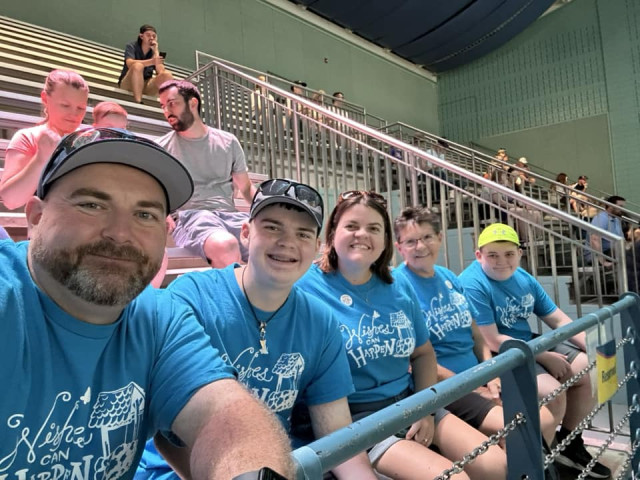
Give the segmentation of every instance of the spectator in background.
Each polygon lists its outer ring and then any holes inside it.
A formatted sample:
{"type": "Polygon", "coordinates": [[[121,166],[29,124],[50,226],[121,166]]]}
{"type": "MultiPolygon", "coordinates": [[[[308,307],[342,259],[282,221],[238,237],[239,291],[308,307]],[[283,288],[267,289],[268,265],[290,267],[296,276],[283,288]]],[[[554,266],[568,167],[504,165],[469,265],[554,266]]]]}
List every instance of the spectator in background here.
{"type": "Polygon", "coordinates": [[[567,186],[568,177],[566,173],[562,172],[556,176],[555,181],[561,185],[553,185],[550,190],[550,203],[555,206],[559,208],[566,208],[567,202],[568,184],[567,186]]]}
{"type": "Polygon", "coordinates": [[[344,95],[342,92],[338,91],[333,93],[332,98],[332,106],[334,110],[337,113],[344,115],[347,113],[343,111],[344,101],[344,95]]]}
{"type": "Polygon", "coordinates": [[[516,165],[508,168],[508,174],[510,172],[514,190],[520,193],[525,194],[527,184],[531,184],[535,182],[535,178],[528,176],[529,169],[528,162],[526,157],[520,157],[516,165]]]}
{"type": "Polygon", "coordinates": [[[307,83],[301,80],[297,80],[292,83],[290,87],[290,91],[294,94],[299,96],[306,97],[306,91],[307,83]]]}
{"type": "Polygon", "coordinates": [[[188,249],[208,260],[213,268],[222,268],[235,262],[247,261],[247,248],[239,243],[241,228],[248,218],[247,214],[236,210],[233,196],[234,186],[250,205],[256,190],[249,178],[244,153],[237,138],[232,134],[206,126],[200,117],[201,98],[197,88],[189,82],[172,80],[160,86],[159,99],[164,115],[173,130],[158,140],[159,144],[184,163],[194,179],[195,187],[193,198],[174,217],[176,224],[173,235],[177,245],[188,249]]]}
{"type": "MultiPolygon", "coordinates": [[[[622,213],[621,208],[624,207],[626,199],[624,197],[613,195],[605,199],[608,204],[605,211],[601,211],[593,217],[591,224],[601,229],[616,235],[623,237],[623,228],[621,218],[622,213]]],[[[611,241],[596,234],[590,234],[589,239],[589,244],[592,250],[600,252],[605,255],[611,255],[611,241]]],[[[585,257],[588,261],[591,257],[591,251],[587,249],[585,252],[585,257]]],[[[609,261],[604,261],[605,266],[609,264],[609,261]]]]}
{"type": "Polygon", "coordinates": [[[576,184],[576,185],[571,192],[569,201],[572,211],[580,216],[584,220],[588,221],[595,216],[598,212],[597,208],[589,203],[592,201],[585,195],[583,193],[585,189],[585,185],[581,184],[576,184]]]}
{"type": "Polygon", "coordinates": [[[53,70],[47,75],[44,87],[40,95],[43,107],[44,119],[41,123],[33,127],[19,130],[12,138],[7,148],[5,162],[5,169],[0,182],[0,197],[7,208],[12,210],[24,206],[29,198],[34,195],[42,169],[62,137],[78,129],[85,116],[89,92],[88,86],[84,79],[75,72],[63,70],[53,70]]]}
{"type": "Polygon", "coordinates": [[[588,186],[588,177],[585,175],[580,175],[578,178],[577,182],[571,185],[570,187],[575,189],[577,185],[579,185],[583,186],[583,190],[586,190],[588,186]]]}
{"type": "Polygon", "coordinates": [[[152,25],[145,24],[140,27],[137,40],[126,45],[124,53],[124,64],[118,82],[120,87],[133,93],[135,102],[142,103],[143,94],[154,96],[158,94],[158,87],[164,82],[173,78],[171,73],[165,69],[164,63],[165,59],[163,53],[159,49],[156,29],[152,25]]]}
{"type": "Polygon", "coordinates": [[[93,109],[93,126],[97,128],[99,127],[114,128],[127,129],[128,124],[127,115],[127,111],[117,103],[109,101],[105,101],[97,104],[93,109]]]}

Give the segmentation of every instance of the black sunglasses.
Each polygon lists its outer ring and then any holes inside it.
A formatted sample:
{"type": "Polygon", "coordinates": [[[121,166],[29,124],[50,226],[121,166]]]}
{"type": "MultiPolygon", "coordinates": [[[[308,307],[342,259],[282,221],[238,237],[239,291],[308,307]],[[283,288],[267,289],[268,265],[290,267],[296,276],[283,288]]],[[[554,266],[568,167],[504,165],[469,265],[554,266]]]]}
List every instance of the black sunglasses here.
{"type": "Polygon", "coordinates": [[[338,204],[342,202],[351,198],[366,196],[372,199],[376,202],[380,204],[386,209],[387,207],[387,203],[386,198],[382,195],[376,192],[372,191],[354,190],[350,190],[340,194],[337,201],[338,204]]]}
{"type": "Polygon", "coordinates": [[[51,156],[44,168],[42,172],[38,187],[37,195],[43,199],[47,188],[51,182],[51,178],[55,175],[60,167],[68,156],[81,147],[99,140],[130,140],[139,143],[146,143],[157,149],[160,147],[154,142],[125,130],[116,128],[89,128],[74,132],[63,137],[51,156]]]}
{"type": "Polygon", "coordinates": [[[319,225],[322,225],[324,212],[324,203],[320,194],[310,186],[293,181],[282,179],[271,179],[260,184],[253,199],[252,204],[254,206],[260,203],[269,197],[286,197],[291,198],[301,203],[307,207],[316,220],[319,225]]]}

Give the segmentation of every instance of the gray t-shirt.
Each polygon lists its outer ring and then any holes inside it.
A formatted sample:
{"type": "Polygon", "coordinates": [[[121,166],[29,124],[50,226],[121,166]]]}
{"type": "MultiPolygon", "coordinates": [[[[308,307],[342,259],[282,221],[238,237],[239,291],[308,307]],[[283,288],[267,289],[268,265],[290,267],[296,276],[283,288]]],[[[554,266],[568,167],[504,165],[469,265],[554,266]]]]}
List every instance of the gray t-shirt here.
{"type": "Polygon", "coordinates": [[[233,134],[208,127],[208,132],[204,137],[197,139],[186,139],[172,130],[156,142],[181,161],[189,171],[194,181],[194,194],[188,203],[183,206],[181,210],[195,209],[202,210],[212,210],[235,211],[233,196],[232,174],[246,172],[247,168],[244,154],[239,142],[233,134]]]}

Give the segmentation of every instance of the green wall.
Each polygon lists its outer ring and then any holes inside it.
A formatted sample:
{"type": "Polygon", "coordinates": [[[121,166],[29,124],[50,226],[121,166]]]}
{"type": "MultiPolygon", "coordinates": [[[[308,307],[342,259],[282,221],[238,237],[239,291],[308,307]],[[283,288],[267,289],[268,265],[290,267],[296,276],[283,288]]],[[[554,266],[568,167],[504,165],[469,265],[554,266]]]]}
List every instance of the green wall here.
{"type": "Polygon", "coordinates": [[[461,142],[474,142],[492,148],[505,147],[516,155],[524,155],[535,165],[553,172],[564,171],[574,178],[583,173],[589,175],[591,185],[602,190],[618,193],[640,204],[640,191],[635,187],[640,180],[637,158],[640,151],[640,2],[629,0],[574,0],[573,2],[540,19],[502,48],[466,66],[441,75],[438,80],[441,127],[444,135],[461,142]]]}
{"type": "Polygon", "coordinates": [[[136,38],[139,25],[149,22],[158,29],[161,48],[168,51],[168,62],[191,68],[195,66],[195,49],[260,70],[274,72],[291,79],[305,79],[312,88],[331,92],[339,90],[344,92],[347,99],[365,106],[369,112],[391,121],[401,120],[434,133],[439,131],[436,83],[429,80],[303,21],[260,0],[100,0],[31,0],[27,2],[2,2],[0,14],[120,48],[136,38]]]}

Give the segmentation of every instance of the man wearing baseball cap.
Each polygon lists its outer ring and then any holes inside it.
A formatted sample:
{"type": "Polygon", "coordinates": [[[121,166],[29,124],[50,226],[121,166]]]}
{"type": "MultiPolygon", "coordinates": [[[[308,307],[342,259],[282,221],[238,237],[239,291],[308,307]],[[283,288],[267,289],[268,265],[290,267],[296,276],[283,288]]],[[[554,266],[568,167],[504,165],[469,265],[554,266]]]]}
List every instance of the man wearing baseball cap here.
{"type": "Polygon", "coordinates": [[[64,137],[44,168],[35,195],[25,205],[31,241],[25,242],[0,241],[0,350],[5,366],[0,372],[0,381],[6,393],[0,400],[0,472],[13,478],[132,478],[146,439],[160,430],[173,441],[187,446],[180,461],[190,461],[195,478],[229,478],[266,465],[290,475],[287,440],[270,414],[252,398],[235,379],[235,371],[223,362],[189,309],[171,302],[169,294],[146,287],[160,266],[167,233],[166,216],[189,199],[193,189],[191,178],[180,162],[153,143],[123,130],[90,128],[64,137]]]}
{"type": "MultiPolygon", "coordinates": [[[[503,342],[514,338],[529,342],[533,335],[527,319],[534,313],[552,329],[558,328],[571,322],[570,318],[558,308],[535,278],[519,266],[522,253],[518,236],[514,229],[508,225],[497,223],[485,228],[478,237],[478,248],[475,254],[476,260],[460,274],[459,279],[465,289],[466,297],[476,308],[479,314],[476,320],[480,331],[492,351],[497,353],[503,342]]],[[[584,331],[571,338],[570,343],[561,343],[551,350],[536,355],[536,369],[539,397],[544,397],[587,366],[585,335],[584,331]]],[[[556,422],[546,422],[542,419],[543,430],[542,434],[547,445],[551,445],[555,435],[556,425],[562,425],[556,437],[559,442],[565,439],[594,406],[589,377],[584,375],[579,381],[549,403],[547,407],[556,422]]],[[[566,466],[582,471],[592,459],[583,442],[581,435],[573,439],[556,460],[566,466]]],[[[590,474],[591,478],[608,478],[611,470],[597,461],[590,474]]],[[[544,407],[541,411],[541,417],[545,416],[544,407]]]]}
{"type": "MultiPolygon", "coordinates": [[[[214,346],[224,352],[223,357],[237,369],[241,381],[276,414],[290,435],[294,448],[304,443],[291,432],[291,415],[295,403],[304,401],[308,406],[314,433],[318,437],[352,423],[346,398],[354,389],[338,323],[328,308],[314,297],[306,294],[294,284],[309,268],[319,248],[319,233],[323,223],[324,207],[320,194],[310,186],[283,179],[273,179],[262,183],[258,188],[251,205],[249,221],[242,226],[241,240],[249,250],[247,265],[234,264],[225,268],[187,274],[172,282],[169,288],[175,300],[191,307],[211,338],[214,346]]],[[[179,478],[168,473],[168,467],[155,451],[152,444],[148,444],[140,466],[138,478],[179,478]]],[[[339,478],[376,479],[367,457],[363,453],[335,468],[332,472],[339,478]]]]}

